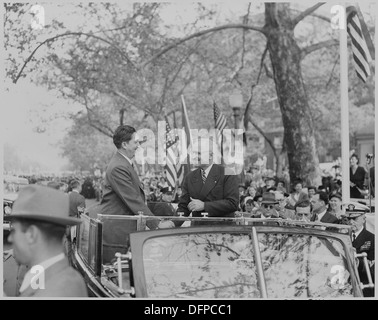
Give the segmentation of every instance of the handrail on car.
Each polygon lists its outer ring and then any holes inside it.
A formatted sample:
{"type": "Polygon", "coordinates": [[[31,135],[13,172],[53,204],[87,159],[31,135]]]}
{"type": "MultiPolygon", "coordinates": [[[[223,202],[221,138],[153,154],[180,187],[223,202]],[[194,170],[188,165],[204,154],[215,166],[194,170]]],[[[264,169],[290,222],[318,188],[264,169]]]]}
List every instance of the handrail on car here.
{"type": "Polygon", "coordinates": [[[327,229],[330,228],[334,231],[347,234],[351,232],[351,226],[349,225],[325,223],[321,222],[309,222],[297,220],[284,219],[280,218],[261,218],[239,217],[194,217],[172,216],[153,216],[141,215],[143,214],[133,216],[129,215],[108,215],[98,214],[98,219],[101,221],[106,219],[134,220],[138,221],[138,225],[137,230],[145,230],[146,221],[151,220],[156,220],[163,221],[167,220],[176,221],[183,221],[181,222],[190,221],[203,221],[210,222],[208,221],[221,222],[234,222],[240,225],[248,225],[249,223],[274,222],[281,226],[301,227],[316,228],[323,228],[327,229]]]}

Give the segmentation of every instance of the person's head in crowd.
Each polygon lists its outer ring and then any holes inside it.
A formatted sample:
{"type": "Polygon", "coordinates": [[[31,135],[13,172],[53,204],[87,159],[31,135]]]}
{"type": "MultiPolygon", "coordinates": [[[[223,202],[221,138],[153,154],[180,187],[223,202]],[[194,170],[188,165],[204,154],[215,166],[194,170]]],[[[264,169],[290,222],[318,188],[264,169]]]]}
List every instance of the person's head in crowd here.
{"type": "Polygon", "coordinates": [[[340,193],[331,194],[331,195],[329,199],[329,205],[330,209],[334,212],[339,212],[342,208],[342,196],[340,193]]]}
{"type": "Polygon", "coordinates": [[[277,190],[277,191],[274,192],[275,196],[275,198],[278,202],[276,206],[277,211],[278,210],[281,210],[285,208],[286,203],[287,199],[282,191],[277,190]]]}
{"type": "Polygon", "coordinates": [[[128,125],[122,125],[118,127],[117,128],[113,135],[113,142],[116,147],[120,152],[125,154],[129,159],[132,159],[135,155],[136,152],[139,147],[139,142],[138,137],[137,137],[135,128],[132,127],[128,125]]]}
{"type": "Polygon", "coordinates": [[[143,179],[143,184],[145,188],[148,188],[150,185],[150,179],[146,178],[143,179]]]}
{"type": "Polygon", "coordinates": [[[81,181],[75,180],[74,180],[70,182],[70,188],[72,191],[76,191],[80,193],[82,190],[82,186],[80,182],[81,181]]]}
{"type": "Polygon", "coordinates": [[[157,187],[158,181],[156,178],[152,178],[150,184],[151,187],[157,187]]]}
{"type": "Polygon", "coordinates": [[[246,189],[244,185],[242,184],[240,184],[239,187],[239,196],[244,196],[245,194],[246,189]]]}
{"type": "Polygon", "coordinates": [[[261,207],[262,201],[263,201],[263,197],[262,194],[256,194],[256,195],[253,199],[253,200],[255,204],[255,206],[260,207],[261,207]]]}
{"type": "Polygon", "coordinates": [[[60,184],[58,182],[54,181],[50,181],[47,183],[47,187],[58,190],[60,190],[60,184]]]}
{"type": "Polygon", "coordinates": [[[285,192],[286,192],[285,181],[283,180],[278,180],[277,183],[277,187],[276,185],[277,190],[279,190],[285,192]]]}
{"type": "Polygon", "coordinates": [[[309,200],[307,199],[296,203],[295,206],[295,216],[296,220],[305,221],[310,221],[311,217],[311,204],[309,200]]]}
{"type": "Polygon", "coordinates": [[[253,165],[251,168],[252,175],[253,174],[255,174],[259,172],[259,167],[257,165],[253,165]]]}
{"type": "Polygon", "coordinates": [[[257,193],[257,189],[253,186],[249,186],[247,190],[247,195],[251,196],[252,198],[255,197],[256,193],[257,193]]]}
{"type": "Polygon", "coordinates": [[[248,199],[245,204],[245,212],[252,213],[253,207],[254,209],[254,204],[253,199],[248,199]]]}
{"type": "Polygon", "coordinates": [[[176,194],[179,196],[183,195],[182,194],[182,189],[180,186],[178,187],[177,188],[176,194]]]}
{"type": "Polygon", "coordinates": [[[262,200],[261,204],[260,211],[265,218],[273,217],[277,217],[276,204],[277,206],[278,202],[275,197],[275,194],[271,192],[264,192],[262,196],[262,200]]]}
{"type": "Polygon", "coordinates": [[[329,202],[329,198],[327,193],[323,191],[318,191],[311,199],[312,209],[313,213],[315,213],[317,214],[322,212],[327,209],[328,204],[329,202]]]}
{"type": "Polygon", "coordinates": [[[353,167],[357,167],[359,163],[359,158],[356,154],[352,154],[350,158],[350,165],[353,167]]]}
{"type": "Polygon", "coordinates": [[[301,179],[297,179],[296,181],[295,179],[294,186],[294,192],[298,193],[302,192],[303,186],[303,181],[301,179]]]}
{"type": "Polygon", "coordinates": [[[265,182],[267,189],[270,188],[274,187],[275,185],[275,178],[270,176],[269,176],[265,178],[265,182]]]}
{"type": "Polygon", "coordinates": [[[316,194],[316,187],[314,186],[310,186],[306,189],[308,189],[308,195],[310,199],[316,194]]]}
{"type": "Polygon", "coordinates": [[[167,202],[172,202],[173,198],[173,191],[172,187],[168,186],[161,189],[161,193],[162,201],[167,202]]]}
{"type": "Polygon", "coordinates": [[[250,183],[250,186],[255,188],[257,190],[258,189],[258,185],[256,181],[254,180],[253,179],[250,183]]]}
{"type": "Polygon", "coordinates": [[[60,184],[59,190],[63,192],[67,192],[68,186],[66,183],[62,182],[60,182],[59,186],[60,184]]]}
{"type": "Polygon", "coordinates": [[[17,262],[24,265],[33,266],[59,254],[64,252],[63,241],[67,226],[77,225],[81,222],[80,219],[69,217],[69,200],[67,194],[52,188],[36,185],[30,185],[21,190],[18,197],[13,206],[12,214],[6,217],[10,220],[12,229],[8,239],[12,245],[14,257],[17,262]]]}

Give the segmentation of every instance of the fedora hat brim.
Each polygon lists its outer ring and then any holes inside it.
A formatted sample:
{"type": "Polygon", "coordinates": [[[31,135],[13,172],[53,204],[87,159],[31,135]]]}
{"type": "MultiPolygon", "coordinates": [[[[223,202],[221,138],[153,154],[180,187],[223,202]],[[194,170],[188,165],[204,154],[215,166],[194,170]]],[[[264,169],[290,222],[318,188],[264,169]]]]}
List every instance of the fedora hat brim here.
{"type": "Polygon", "coordinates": [[[266,200],[264,202],[264,200],[260,203],[265,204],[277,204],[280,202],[276,201],[272,201],[266,200]]]}
{"type": "Polygon", "coordinates": [[[50,216],[34,214],[26,214],[18,213],[16,214],[12,214],[5,216],[4,215],[4,220],[9,221],[20,219],[36,220],[39,221],[47,222],[64,226],[72,226],[77,225],[81,223],[81,220],[76,218],[66,217],[62,217],[50,216]]]}

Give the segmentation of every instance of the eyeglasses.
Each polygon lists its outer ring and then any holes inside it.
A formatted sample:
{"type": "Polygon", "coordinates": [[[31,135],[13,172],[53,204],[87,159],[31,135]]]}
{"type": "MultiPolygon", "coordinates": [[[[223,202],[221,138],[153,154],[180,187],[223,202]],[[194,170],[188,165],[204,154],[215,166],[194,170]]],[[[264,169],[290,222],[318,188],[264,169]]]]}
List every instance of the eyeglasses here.
{"type": "Polygon", "coordinates": [[[273,209],[274,207],[274,205],[263,204],[263,208],[268,209],[273,209]]]}

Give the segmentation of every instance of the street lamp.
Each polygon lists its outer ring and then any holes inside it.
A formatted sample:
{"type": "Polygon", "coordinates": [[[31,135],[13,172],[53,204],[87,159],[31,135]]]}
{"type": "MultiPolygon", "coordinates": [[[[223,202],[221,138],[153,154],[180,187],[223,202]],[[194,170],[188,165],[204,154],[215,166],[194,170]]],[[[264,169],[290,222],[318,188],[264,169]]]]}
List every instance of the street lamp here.
{"type": "Polygon", "coordinates": [[[239,121],[241,110],[241,108],[243,104],[243,97],[240,91],[238,90],[234,90],[232,94],[229,97],[229,104],[233,111],[233,115],[235,120],[235,129],[238,129],[240,121],[239,121]]]}

